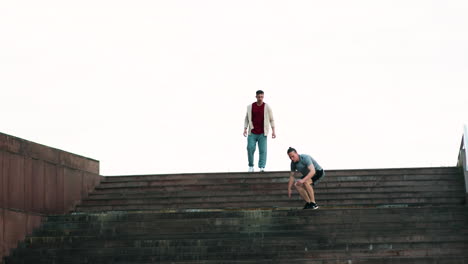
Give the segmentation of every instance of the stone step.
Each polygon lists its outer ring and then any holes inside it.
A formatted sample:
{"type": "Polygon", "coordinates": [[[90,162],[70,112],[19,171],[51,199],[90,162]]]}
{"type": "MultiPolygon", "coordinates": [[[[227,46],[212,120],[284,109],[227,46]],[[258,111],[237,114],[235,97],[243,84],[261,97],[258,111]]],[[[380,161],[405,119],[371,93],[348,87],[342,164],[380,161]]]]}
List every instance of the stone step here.
{"type": "MultiPolygon", "coordinates": [[[[245,194],[216,196],[188,196],[180,197],[174,196],[140,197],[131,198],[125,197],[107,199],[98,199],[90,198],[82,200],[82,205],[104,205],[125,204],[168,203],[179,203],[188,202],[192,203],[215,202],[246,201],[270,201],[281,200],[287,197],[287,191],[284,193],[273,195],[260,195],[256,194],[250,195],[245,194]]],[[[455,192],[451,191],[441,192],[413,192],[365,193],[346,193],[342,192],[332,193],[321,193],[317,190],[316,195],[321,201],[326,200],[364,199],[416,198],[420,197],[459,198],[464,198],[465,196],[464,192],[455,192]]],[[[293,196],[299,197],[298,193],[295,191],[293,196]]]]}
{"type": "Polygon", "coordinates": [[[468,210],[466,206],[448,206],[444,207],[426,207],[404,208],[346,208],[334,209],[312,210],[298,210],[295,208],[286,208],[263,210],[259,209],[235,210],[224,209],[214,210],[159,211],[113,212],[91,213],[80,213],[78,212],[66,215],[47,216],[46,222],[59,223],[77,222],[116,221],[153,221],[163,219],[180,219],[184,220],[199,219],[210,219],[239,218],[243,219],[284,218],[303,218],[314,217],[315,219],[323,217],[333,222],[337,221],[341,222],[353,219],[383,217],[387,220],[397,219],[399,221],[410,221],[414,218],[424,217],[424,219],[440,219],[451,220],[455,217],[464,217],[468,216],[468,210]]]}
{"type": "Polygon", "coordinates": [[[45,229],[38,230],[33,233],[33,237],[53,237],[98,236],[103,236],[107,238],[124,238],[130,236],[144,237],[147,239],[163,239],[177,239],[190,238],[195,235],[199,239],[209,239],[223,237],[237,237],[247,235],[254,237],[270,238],[278,236],[289,236],[293,235],[299,237],[305,235],[316,236],[333,235],[333,237],[347,236],[351,234],[365,238],[369,238],[373,236],[380,238],[392,235],[392,232],[398,232],[398,237],[409,237],[415,235],[447,233],[457,234],[458,233],[466,235],[467,231],[466,227],[467,221],[453,221],[449,224],[441,222],[426,222],[413,225],[408,225],[412,229],[401,224],[396,223],[383,225],[380,223],[370,223],[365,225],[351,224],[330,224],[325,226],[309,225],[305,226],[289,224],[289,225],[284,224],[258,225],[254,223],[245,226],[225,225],[215,227],[207,225],[198,225],[192,226],[185,224],[186,225],[167,224],[163,227],[148,224],[144,225],[130,225],[133,229],[126,228],[125,225],[113,225],[109,227],[104,227],[92,226],[86,227],[78,226],[67,228],[45,229]]]}
{"type": "MultiPolygon", "coordinates": [[[[221,196],[232,196],[255,195],[287,195],[287,185],[283,185],[282,189],[249,190],[214,191],[210,192],[202,191],[176,191],[172,192],[162,191],[141,191],[138,189],[133,190],[131,189],[125,192],[121,192],[119,188],[114,192],[95,192],[90,194],[88,200],[105,200],[121,198],[155,198],[178,197],[204,197],[208,196],[212,197],[221,196]]],[[[464,193],[464,185],[456,185],[440,186],[430,185],[426,186],[418,185],[419,186],[375,187],[354,187],[322,188],[321,186],[317,186],[314,190],[317,195],[328,193],[354,193],[358,194],[363,193],[380,193],[384,194],[388,193],[405,192],[413,192],[417,193],[424,192],[453,192],[464,193]]]]}
{"type": "MultiPolygon", "coordinates": [[[[257,191],[270,190],[274,189],[281,190],[287,189],[287,182],[281,182],[279,183],[247,184],[215,184],[207,185],[199,184],[187,185],[147,186],[129,186],[123,185],[120,187],[113,187],[104,185],[100,185],[95,188],[95,193],[135,192],[136,191],[144,192],[153,191],[165,191],[169,192],[186,190],[187,191],[234,191],[242,191],[246,190],[257,191]]],[[[330,182],[325,179],[314,188],[328,189],[326,188],[342,188],[365,187],[385,187],[432,186],[463,186],[463,182],[459,180],[449,181],[436,180],[416,181],[360,181],[338,182],[330,182]]]]}
{"type": "Polygon", "coordinates": [[[218,247],[200,247],[190,248],[180,247],[116,248],[103,248],[91,249],[87,248],[28,250],[20,250],[9,258],[6,263],[15,263],[14,258],[20,254],[23,260],[30,260],[47,257],[52,261],[57,257],[67,263],[79,263],[84,260],[93,263],[103,263],[107,261],[119,262],[146,261],[188,260],[197,261],[201,260],[236,259],[263,259],[267,258],[274,259],[307,258],[335,259],[355,257],[359,258],[374,257],[390,257],[409,256],[413,257],[444,256],[450,257],[454,255],[465,256],[468,249],[467,241],[455,242],[431,243],[420,242],[391,244],[384,244],[375,247],[368,243],[360,244],[320,245],[312,244],[310,248],[303,244],[288,246],[283,245],[273,246],[259,244],[253,245],[243,245],[228,248],[218,247]]]}
{"type": "MultiPolygon", "coordinates": [[[[145,201],[133,204],[124,202],[110,205],[103,202],[101,204],[89,205],[85,203],[77,206],[77,212],[84,212],[120,211],[145,210],[157,210],[173,208],[174,209],[195,209],[238,208],[251,208],[255,207],[262,208],[285,207],[295,207],[300,208],[304,205],[297,194],[294,199],[282,198],[277,198],[273,200],[262,200],[261,196],[257,197],[255,201],[250,201],[236,197],[224,202],[218,201],[192,202],[188,198],[187,200],[181,199],[177,202],[173,200],[165,201],[155,201],[151,202],[145,201]]],[[[366,198],[340,199],[333,199],[323,200],[318,196],[316,200],[320,206],[325,208],[330,207],[359,207],[408,206],[412,207],[419,206],[434,206],[461,205],[465,203],[465,198],[461,196],[457,197],[424,197],[402,198],[380,198],[370,200],[366,198]]]]}
{"type": "Polygon", "coordinates": [[[318,210],[302,210],[303,202],[295,190],[292,200],[287,197],[288,172],[244,173],[214,173],[147,175],[107,177],[88,198],[83,201],[72,214],[51,216],[6,259],[4,264],[22,263],[75,264],[105,263],[114,264],[130,263],[134,264],[235,263],[385,264],[423,263],[440,264],[468,263],[468,211],[465,202],[464,181],[457,167],[440,168],[417,168],[326,171],[327,175],[315,188],[317,202],[322,207],[318,210]]]}
{"type": "Polygon", "coordinates": [[[207,239],[213,239],[242,238],[246,236],[262,240],[267,239],[275,239],[279,240],[283,237],[295,236],[297,238],[305,236],[310,239],[317,239],[324,241],[343,238],[347,238],[348,242],[369,241],[371,238],[380,241],[385,241],[391,237],[395,237],[407,240],[412,237],[416,237],[420,238],[426,235],[432,236],[460,234],[465,237],[468,233],[466,226],[467,221],[457,221],[447,225],[441,222],[435,223],[423,223],[412,227],[412,230],[401,225],[394,224],[384,228],[381,224],[369,224],[365,226],[356,227],[352,225],[328,225],[325,227],[316,226],[312,225],[305,227],[297,225],[267,225],[259,227],[253,225],[244,227],[234,226],[224,226],[215,228],[208,226],[199,226],[193,227],[185,225],[176,230],[174,226],[167,226],[170,230],[149,226],[144,228],[140,227],[133,230],[128,229],[123,226],[117,226],[110,228],[97,228],[97,227],[70,229],[44,229],[33,233],[32,238],[45,237],[49,239],[56,238],[64,240],[64,239],[94,236],[97,238],[102,237],[109,239],[126,239],[134,237],[141,239],[150,240],[158,239],[163,240],[178,240],[192,238],[195,236],[198,240],[207,239]]]}
{"type": "Polygon", "coordinates": [[[186,221],[190,222],[202,220],[207,221],[217,221],[213,224],[222,223],[226,221],[240,224],[244,223],[261,221],[263,219],[267,219],[271,222],[289,221],[304,221],[306,224],[311,218],[314,223],[355,223],[379,222],[390,223],[395,222],[399,223],[412,222],[417,223],[427,221],[443,221],[448,222],[459,220],[468,219],[468,209],[464,206],[447,206],[445,207],[425,207],[403,208],[350,208],[307,210],[298,210],[294,208],[280,208],[271,210],[237,210],[221,209],[213,210],[209,209],[205,210],[180,210],[174,211],[170,210],[152,211],[107,212],[101,213],[74,213],[70,215],[61,215],[48,217],[44,224],[63,224],[76,223],[137,222],[186,221]]]}
{"type": "Polygon", "coordinates": [[[351,209],[347,210],[329,209],[313,211],[304,210],[298,211],[237,211],[185,213],[107,213],[92,215],[76,215],[64,217],[49,217],[40,230],[36,231],[33,235],[56,236],[94,234],[99,235],[103,234],[115,236],[123,233],[127,235],[147,234],[162,234],[171,235],[181,233],[181,237],[195,233],[207,233],[211,234],[235,232],[266,233],[286,233],[295,232],[303,228],[308,232],[327,231],[327,232],[382,231],[388,230],[392,232],[397,230],[402,234],[408,234],[408,230],[420,232],[420,229],[449,230],[458,229],[461,233],[468,223],[468,210],[462,206],[451,208],[431,208],[397,209],[393,208],[383,209],[351,209]],[[133,232],[128,234],[126,230],[133,232]]]}
{"type": "MultiPolygon", "coordinates": [[[[437,257],[408,257],[401,256],[397,257],[385,257],[383,258],[373,257],[358,259],[360,258],[322,259],[315,258],[311,259],[296,259],[276,260],[270,259],[244,260],[228,260],[224,261],[214,260],[215,261],[204,260],[197,263],[210,264],[267,264],[265,263],[286,264],[464,264],[468,263],[468,257],[455,257],[451,256],[437,257]]],[[[194,262],[178,261],[171,261],[169,262],[163,261],[157,263],[164,264],[189,264],[194,262]]],[[[145,264],[152,263],[154,262],[131,262],[134,264],[145,264]]]]}
{"type": "Polygon", "coordinates": [[[74,259],[67,262],[63,259],[56,258],[55,262],[51,262],[50,259],[35,259],[31,258],[31,262],[25,262],[21,260],[12,259],[7,262],[11,264],[24,264],[33,263],[42,264],[61,263],[84,264],[94,263],[111,264],[152,264],[156,263],[161,264],[191,264],[195,263],[208,264],[288,264],[466,264],[468,261],[468,257],[455,257],[451,256],[433,257],[415,257],[399,256],[397,257],[378,257],[358,258],[344,257],[339,259],[299,258],[295,258],[283,259],[253,258],[253,260],[237,259],[208,260],[186,261],[182,260],[178,261],[173,260],[165,261],[154,260],[150,259],[146,261],[142,260],[120,261],[105,259],[93,260],[95,259],[83,260],[78,260],[74,259]]]}
{"type": "MultiPolygon", "coordinates": [[[[194,263],[209,264],[291,264],[466,264],[468,261],[468,257],[455,257],[451,256],[435,257],[410,257],[401,256],[397,257],[379,257],[357,258],[349,258],[345,257],[340,259],[325,259],[311,258],[307,259],[303,258],[275,259],[265,259],[241,260],[237,259],[227,260],[198,260],[194,263]]],[[[74,260],[73,264],[87,264],[91,263],[116,264],[152,264],[156,263],[161,264],[193,264],[195,261],[176,261],[172,260],[166,261],[146,260],[119,261],[100,259],[98,263],[91,259],[87,261],[74,260]]],[[[24,262],[21,260],[11,260],[7,263],[24,264],[32,263],[43,264],[51,264],[52,262],[48,259],[34,259],[34,262],[24,262]]],[[[72,262],[57,261],[54,263],[72,263],[72,262]]]]}
{"type": "MultiPolygon", "coordinates": [[[[69,236],[65,239],[62,237],[30,237],[19,246],[24,249],[59,248],[73,246],[79,248],[109,248],[124,247],[128,248],[133,247],[175,247],[179,246],[188,247],[195,247],[202,246],[206,247],[215,246],[231,247],[235,246],[258,243],[260,239],[256,237],[248,237],[244,234],[237,234],[237,236],[229,236],[225,237],[221,240],[217,238],[192,238],[164,239],[148,236],[138,236],[134,235],[130,236],[115,237],[103,236],[69,236]]],[[[399,234],[390,231],[378,233],[370,233],[373,236],[361,237],[362,233],[355,232],[339,234],[340,235],[333,234],[328,237],[318,236],[286,234],[275,239],[265,240],[261,241],[262,245],[290,245],[314,243],[319,244],[325,244],[368,243],[377,245],[380,244],[397,243],[420,242],[446,242],[467,241],[467,231],[465,228],[464,233],[456,233],[448,231],[438,230],[433,230],[429,233],[399,234]]]]}
{"type": "MultiPolygon", "coordinates": [[[[136,180],[121,182],[104,181],[99,186],[99,188],[119,188],[138,187],[161,186],[199,185],[226,185],[224,184],[235,185],[277,183],[283,183],[287,184],[289,177],[286,175],[276,178],[271,177],[253,178],[227,178],[223,177],[211,179],[183,179],[179,180],[175,179],[155,180],[150,180],[146,181],[140,180],[136,180]]],[[[353,182],[382,182],[405,181],[413,181],[417,182],[422,181],[444,181],[456,183],[464,181],[460,175],[432,174],[434,175],[389,175],[367,176],[340,176],[330,177],[326,176],[322,179],[330,183],[353,182]]]]}
{"type": "MultiPolygon", "coordinates": [[[[108,176],[104,178],[104,182],[111,182],[140,181],[148,181],[170,179],[176,180],[187,179],[207,179],[214,178],[212,179],[227,178],[282,178],[289,175],[289,171],[272,171],[274,172],[254,173],[233,172],[231,173],[197,173],[175,174],[163,174],[141,175],[108,176]]],[[[380,169],[337,170],[326,170],[327,177],[342,176],[363,176],[392,175],[409,175],[413,174],[426,175],[439,174],[450,175],[461,175],[459,167],[430,167],[428,168],[414,168],[380,169]]]]}
{"type": "MultiPolygon", "coordinates": [[[[263,219],[255,218],[226,218],[190,219],[191,225],[186,224],[187,221],[176,219],[159,219],[152,222],[144,221],[135,222],[127,221],[123,221],[77,222],[70,222],[58,224],[54,222],[45,222],[43,228],[36,232],[43,232],[52,231],[60,234],[62,233],[71,234],[72,231],[81,232],[85,232],[104,231],[109,230],[115,233],[118,230],[124,230],[128,227],[132,227],[133,231],[137,230],[157,232],[169,232],[175,229],[176,231],[189,230],[192,232],[200,232],[205,231],[206,227],[213,228],[208,232],[213,232],[219,230],[222,232],[233,232],[241,230],[253,231],[276,230],[292,230],[304,226],[310,230],[335,228],[337,230],[353,228],[351,230],[366,230],[394,228],[405,229],[407,225],[413,228],[462,228],[464,222],[468,222],[468,218],[464,215],[447,217],[437,217],[425,219],[422,217],[411,217],[411,221],[399,221],[393,217],[388,216],[389,220],[385,222],[385,226],[382,226],[382,217],[374,216],[360,217],[347,221],[334,221],[326,217],[292,218],[288,219],[280,218],[263,219]]],[[[44,233],[34,233],[36,236],[40,234],[45,235],[44,233]]]]}
{"type": "Polygon", "coordinates": [[[426,207],[404,208],[347,208],[333,209],[309,210],[298,210],[294,208],[284,208],[268,210],[267,209],[237,210],[224,209],[214,210],[196,210],[178,211],[174,212],[170,211],[160,211],[112,212],[94,213],[90,214],[86,213],[75,213],[68,215],[49,216],[44,223],[94,222],[135,221],[173,220],[202,219],[261,219],[265,218],[272,219],[307,219],[312,217],[316,220],[323,219],[329,221],[342,223],[359,219],[377,219],[390,221],[394,220],[404,222],[416,219],[436,219],[451,220],[461,217],[468,217],[468,210],[466,206],[448,206],[446,207],[426,207]]]}
{"type": "MultiPolygon", "coordinates": [[[[175,227],[189,229],[193,226],[202,227],[216,225],[213,228],[219,229],[225,227],[233,226],[236,228],[244,228],[250,230],[255,227],[259,229],[264,228],[281,227],[293,229],[295,225],[313,225],[307,228],[316,229],[318,224],[323,228],[334,228],[341,229],[340,224],[345,228],[353,227],[353,230],[370,229],[377,227],[382,224],[383,217],[371,217],[361,217],[348,221],[341,221],[335,222],[325,217],[305,218],[293,218],[289,219],[279,218],[271,219],[267,221],[263,220],[258,220],[233,218],[217,219],[213,218],[205,219],[191,219],[192,226],[187,226],[185,220],[171,219],[163,219],[155,221],[157,223],[144,221],[136,222],[123,221],[90,223],[88,222],[69,222],[62,224],[63,227],[59,226],[54,222],[48,222],[44,223],[44,230],[49,229],[58,231],[62,228],[68,232],[75,229],[89,229],[93,228],[101,230],[107,229],[112,230],[119,228],[131,227],[134,229],[145,229],[164,230],[164,228],[171,228],[175,227]],[[246,226],[238,226],[244,224],[246,226]]],[[[381,228],[404,228],[403,225],[412,226],[412,228],[423,227],[428,229],[430,225],[442,227],[444,222],[450,220],[450,228],[453,226],[461,227],[458,225],[464,221],[468,221],[466,216],[460,215],[461,216],[441,217],[426,219],[422,217],[411,217],[412,221],[399,221],[394,217],[385,222],[387,226],[381,228]]]]}
{"type": "Polygon", "coordinates": [[[205,255],[216,253],[244,252],[246,253],[254,251],[259,252],[266,251],[273,253],[279,251],[290,252],[310,252],[319,250],[326,251],[346,251],[350,252],[357,251],[420,249],[433,249],[435,244],[440,245],[440,248],[445,249],[464,248],[468,249],[468,239],[454,241],[436,241],[422,242],[418,241],[398,242],[372,243],[367,242],[361,243],[352,242],[323,244],[319,241],[298,241],[290,240],[272,244],[266,243],[259,243],[258,240],[248,243],[244,240],[238,240],[225,244],[213,243],[210,245],[205,245],[201,244],[193,246],[185,246],[182,244],[174,246],[170,244],[158,243],[155,246],[149,243],[128,247],[115,246],[109,247],[90,247],[58,248],[19,248],[11,256],[44,255],[57,255],[57,251],[67,255],[75,254],[82,251],[86,251],[87,256],[112,255],[112,256],[130,254],[134,252],[139,252],[152,255],[176,254],[182,252],[186,254],[199,255],[205,255]]]}

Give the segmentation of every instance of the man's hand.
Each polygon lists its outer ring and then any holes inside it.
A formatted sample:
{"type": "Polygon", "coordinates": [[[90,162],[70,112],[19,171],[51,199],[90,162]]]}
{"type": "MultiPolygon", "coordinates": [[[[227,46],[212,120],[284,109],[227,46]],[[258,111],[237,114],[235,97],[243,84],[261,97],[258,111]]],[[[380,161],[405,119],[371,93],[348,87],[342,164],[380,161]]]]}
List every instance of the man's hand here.
{"type": "Polygon", "coordinates": [[[302,179],[297,181],[296,181],[295,185],[297,186],[301,186],[305,183],[304,179],[302,179]]]}
{"type": "Polygon", "coordinates": [[[247,128],[245,128],[243,133],[244,137],[247,137],[247,128]]]}
{"type": "Polygon", "coordinates": [[[276,138],[276,133],[274,132],[273,131],[272,136],[273,139],[276,138]]]}
{"type": "Polygon", "coordinates": [[[288,188],[288,197],[291,198],[291,193],[292,193],[290,188],[288,188]]]}

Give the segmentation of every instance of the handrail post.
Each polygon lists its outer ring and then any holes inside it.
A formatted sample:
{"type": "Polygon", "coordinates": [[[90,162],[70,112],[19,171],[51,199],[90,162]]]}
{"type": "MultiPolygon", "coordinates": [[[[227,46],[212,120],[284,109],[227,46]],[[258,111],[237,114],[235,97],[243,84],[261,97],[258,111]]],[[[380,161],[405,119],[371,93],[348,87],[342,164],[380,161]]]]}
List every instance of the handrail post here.
{"type": "Polygon", "coordinates": [[[468,204],[468,157],[467,153],[468,149],[468,129],[467,125],[464,125],[464,132],[462,138],[459,154],[458,162],[458,166],[462,168],[464,176],[465,184],[465,195],[466,199],[465,199],[467,206],[468,204]]]}
{"type": "Polygon", "coordinates": [[[466,124],[464,127],[464,133],[463,137],[464,145],[464,155],[465,153],[464,166],[465,172],[467,172],[468,170],[468,155],[466,155],[468,150],[468,127],[466,124]]]}

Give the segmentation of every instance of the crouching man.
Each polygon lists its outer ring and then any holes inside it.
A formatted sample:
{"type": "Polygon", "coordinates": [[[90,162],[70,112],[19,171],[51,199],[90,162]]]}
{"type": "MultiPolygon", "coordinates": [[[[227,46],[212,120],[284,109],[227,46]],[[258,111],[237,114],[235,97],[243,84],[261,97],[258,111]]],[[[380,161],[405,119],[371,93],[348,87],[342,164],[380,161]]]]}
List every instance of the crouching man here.
{"type": "Polygon", "coordinates": [[[315,200],[314,191],[312,186],[318,183],[325,175],[324,171],[320,165],[309,155],[305,154],[298,154],[296,150],[290,147],[287,152],[288,155],[291,160],[291,168],[290,177],[288,185],[288,195],[291,199],[291,189],[293,184],[297,190],[302,198],[306,201],[306,203],[303,209],[314,209],[314,210],[319,208],[315,200]],[[303,175],[300,180],[296,180],[294,176],[297,170],[299,172],[303,175]]]}

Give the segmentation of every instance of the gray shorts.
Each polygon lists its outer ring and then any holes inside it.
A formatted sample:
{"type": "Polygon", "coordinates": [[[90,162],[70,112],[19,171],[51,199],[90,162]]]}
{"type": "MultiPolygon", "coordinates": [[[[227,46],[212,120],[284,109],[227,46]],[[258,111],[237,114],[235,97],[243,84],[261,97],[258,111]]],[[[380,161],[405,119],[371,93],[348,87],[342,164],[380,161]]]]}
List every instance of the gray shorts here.
{"type": "MultiPolygon", "coordinates": [[[[312,185],[314,186],[319,182],[325,177],[325,171],[323,170],[319,170],[321,171],[316,171],[315,175],[312,178],[312,185]]],[[[301,179],[302,179],[306,176],[302,176],[301,179]]]]}

